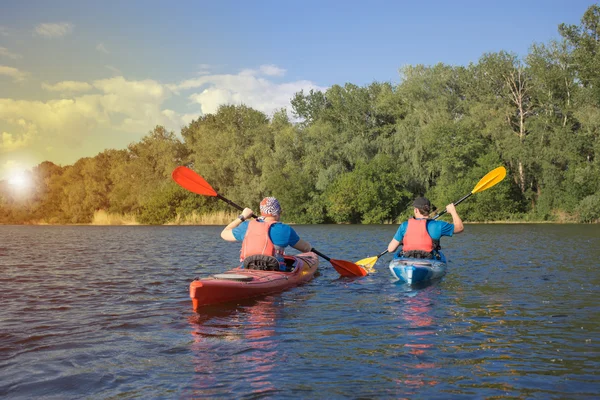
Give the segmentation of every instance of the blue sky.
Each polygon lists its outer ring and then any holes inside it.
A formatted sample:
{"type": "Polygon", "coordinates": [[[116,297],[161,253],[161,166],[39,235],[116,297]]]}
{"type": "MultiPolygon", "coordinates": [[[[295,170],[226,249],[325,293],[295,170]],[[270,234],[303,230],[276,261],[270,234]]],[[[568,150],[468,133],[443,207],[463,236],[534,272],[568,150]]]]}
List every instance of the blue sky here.
{"type": "Polygon", "coordinates": [[[579,24],[582,14],[595,1],[432,1],[419,3],[411,1],[256,1],[252,2],[232,1],[209,2],[199,1],[0,1],[0,179],[5,179],[44,160],[63,165],[71,164],[81,157],[93,156],[107,148],[125,148],[129,143],[136,142],[159,123],[178,133],[180,128],[204,113],[214,112],[221,103],[245,103],[270,115],[274,109],[289,107],[289,100],[297,90],[325,89],[334,84],[352,83],[364,86],[374,81],[399,82],[398,69],[405,65],[444,63],[454,65],[466,65],[479,59],[484,53],[506,50],[524,57],[533,43],[546,43],[559,37],[557,28],[560,23],[579,24]]]}

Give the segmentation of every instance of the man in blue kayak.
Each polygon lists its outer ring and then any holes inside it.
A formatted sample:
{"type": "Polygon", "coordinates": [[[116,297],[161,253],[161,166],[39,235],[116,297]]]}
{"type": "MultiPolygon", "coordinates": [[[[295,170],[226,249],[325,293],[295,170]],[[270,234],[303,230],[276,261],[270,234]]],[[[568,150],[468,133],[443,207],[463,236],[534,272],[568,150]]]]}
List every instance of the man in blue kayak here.
{"type": "Polygon", "coordinates": [[[446,211],[451,214],[454,223],[449,223],[428,218],[433,210],[431,203],[426,197],[419,197],[414,200],[413,206],[414,218],[411,218],[401,224],[388,246],[388,250],[391,254],[402,244],[402,255],[406,257],[423,258],[435,258],[436,251],[440,249],[440,239],[444,236],[450,236],[463,232],[464,228],[462,221],[457,213],[453,203],[446,206],[446,211]]]}
{"type": "Polygon", "coordinates": [[[250,256],[260,260],[260,256],[274,257],[279,261],[281,270],[285,270],[285,263],[283,258],[285,247],[290,246],[302,252],[308,252],[312,249],[309,243],[301,239],[292,227],[280,222],[281,212],[281,205],[275,197],[266,197],[261,201],[260,206],[261,217],[252,220],[253,211],[249,208],[245,208],[239,216],[225,227],[221,233],[223,239],[231,242],[242,241],[240,260],[242,262],[250,256]]]}

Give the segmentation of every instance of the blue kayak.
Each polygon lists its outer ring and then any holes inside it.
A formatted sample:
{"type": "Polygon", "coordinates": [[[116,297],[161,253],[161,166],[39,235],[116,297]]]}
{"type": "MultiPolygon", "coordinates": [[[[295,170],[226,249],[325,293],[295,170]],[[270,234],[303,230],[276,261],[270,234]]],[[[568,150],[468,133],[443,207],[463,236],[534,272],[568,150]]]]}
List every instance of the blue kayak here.
{"type": "Polygon", "coordinates": [[[401,281],[409,284],[413,284],[439,278],[446,274],[447,266],[447,262],[445,256],[439,251],[439,259],[428,259],[403,257],[396,254],[390,263],[389,266],[391,272],[394,277],[401,281]]]}

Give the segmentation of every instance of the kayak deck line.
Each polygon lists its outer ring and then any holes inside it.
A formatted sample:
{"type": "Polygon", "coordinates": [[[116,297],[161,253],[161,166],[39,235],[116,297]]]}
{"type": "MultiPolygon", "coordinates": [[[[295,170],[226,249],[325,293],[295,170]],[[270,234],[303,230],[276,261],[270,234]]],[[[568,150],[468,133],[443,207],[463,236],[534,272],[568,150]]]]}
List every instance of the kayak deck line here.
{"type": "Polygon", "coordinates": [[[249,276],[232,273],[224,273],[220,274],[215,274],[211,276],[211,278],[218,279],[227,279],[237,281],[250,281],[254,279],[253,277],[249,276]]]}

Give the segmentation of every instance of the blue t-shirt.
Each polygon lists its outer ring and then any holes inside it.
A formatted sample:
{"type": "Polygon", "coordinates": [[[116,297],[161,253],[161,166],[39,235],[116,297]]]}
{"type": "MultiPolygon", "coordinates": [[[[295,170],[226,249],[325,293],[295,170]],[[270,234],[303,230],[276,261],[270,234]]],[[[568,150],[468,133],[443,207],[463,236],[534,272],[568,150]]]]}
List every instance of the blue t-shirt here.
{"type": "MultiPolygon", "coordinates": [[[[287,246],[294,246],[300,239],[298,235],[292,227],[283,223],[278,222],[271,225],[269,232],[269,236],[274,245],[284,248],[287,246]]],[[[237,241],[242,241],[244,238],[248,228],[249,221],[244,221],[244,222],[232,230],[234,236],[237,241]]]]}
{"type": "MultiPolygon", "coordinates": [[[[426,228],[428,233],[433,240],[439,241],[441,237],[446,236],[452,236],[454,231],[454,226],[453,224],[442,221],[433,220],[429,219],[426,223],[426,228]]],[[[404,221],[400,226],[393,238],[401,243],[406,232],[408,225],[408,221],[404,221]]]]}

